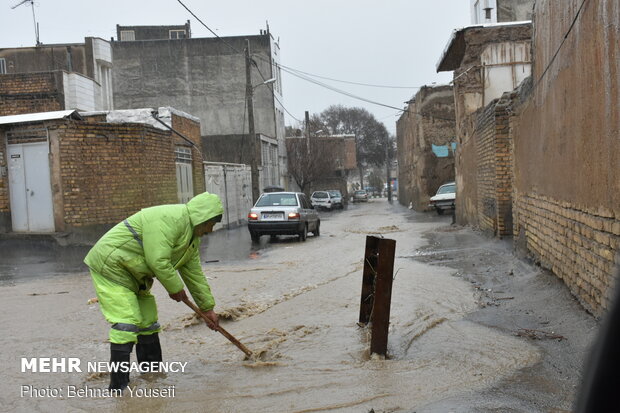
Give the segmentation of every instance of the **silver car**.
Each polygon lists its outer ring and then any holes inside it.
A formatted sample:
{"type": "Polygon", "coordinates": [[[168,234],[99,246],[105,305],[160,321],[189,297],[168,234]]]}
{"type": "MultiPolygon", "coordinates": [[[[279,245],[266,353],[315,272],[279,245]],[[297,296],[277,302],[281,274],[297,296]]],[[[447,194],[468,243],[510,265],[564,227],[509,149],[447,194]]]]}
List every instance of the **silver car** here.
{"type": "Polygon", "coordinates": [[[253,242],[258,242],[261,235],[298,235],[300,241],[305,241],[308,233],[311,232],[316,236],[320,236],[320,220],[317,212],[313,207],[305,194],[294,192],[274,192],[262,194],[248,215],[248,228],[253,242]]]}

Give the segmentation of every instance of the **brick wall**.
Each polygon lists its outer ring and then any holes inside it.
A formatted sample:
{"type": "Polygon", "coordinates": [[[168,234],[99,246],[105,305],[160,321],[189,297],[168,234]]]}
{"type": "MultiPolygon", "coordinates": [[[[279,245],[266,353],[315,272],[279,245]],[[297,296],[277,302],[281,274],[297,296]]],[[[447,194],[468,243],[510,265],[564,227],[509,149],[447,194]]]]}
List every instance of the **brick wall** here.
{"type": "Polygon", "coordinates": [[[512,120],[514,163],[514,233],[517,248],[524,249],[543,266],[558,275],[586,308],[596,315],[601,315],[609,306],[608,298],[613,280],[614,255],[620,250],[620,142],[617,135],[620,128],[620,101],[618,52],[620,17],[617,0],[590,0],[585,6],[566,39],[567,23],[572,21],[582,1],[578,0],[555,1],[539,0],[535,3],[535,26],[533,40],[533,85],[527,99],[513,109],[519,113],[512,120]],[[562,41],[563,45],[556,56],[557,47],[562,41]]]}
{"type": "Polygon", "coordinates": [[[80,122],[68,122],[50,131],[58,133],[60,185],[56,189],[62,192],[63,212],[63,220],[67,230],[83,227],[112,225],[143,208],[160,204],[177,203],[176,171],[174,161],[174,146],[170,133],[141,124],[103,124],[80,122]]]}
{"type": "MultiPolygon", "coordinates": [[[[191,119],[173,114],[172,115],[172,128],[180,133],[193,142],[197,148],[201,148],[201,144],[200,123],[191,119]]],[[[192,168],[193,172],[192,176],[194,185],[194,194],[196,195],[205,191],[205,179],[203,163],[203,154],[200,149],[192,148],[192,168]]],[[[175,144],[183,146],[190,147],[188,143],[177,135],[173,133],[173,139],[175,139],[175,144]]]]}
{"type": "Polygon", "coordinates": [[[64,93],[62,77],[62,72],[58,71],[54,72],[27,73],[19,74],[6,74],[0,75],[0,116],[52,111],[60,110],[64,110],[64,93]]]}
{"type": "Polygon", "coordinates": [[[512,148],[510,130],[510,115],[511,93],[506,93],[503,98],[493,101],[478,113],[475,125],[477,161],[477,180],[478,224],[480,229],[490,231],[499,236],[511,235],[513,231],[512,224],[512,148]]]}
{"type": "MultiPolygon", "coordinates": [[[[0,171],[5,174],[0,173],[0,232],[7,232],[10,227],[10,202],[8,188],[8,177],[6,147],[2,145],[0,151],[0,171]]],[[[2,131],[0,131],[0,137],[4,136],[3,135],[2,131]]]]}
{"type": "Polygon", "coordinates": [[[586,308],[596,314],[600,313],[601,309],[609,307],[608,294],[612,286],[613,280],[611,276],[614,264],[614,254],[620,247],[620,222],[611,211],[600,209],[593,210],[532,193],[515,192],[515,208],[517,212],[515,236],[523,239],[527,248],[544,268],[549,269],[565,282],[586,308]]]}

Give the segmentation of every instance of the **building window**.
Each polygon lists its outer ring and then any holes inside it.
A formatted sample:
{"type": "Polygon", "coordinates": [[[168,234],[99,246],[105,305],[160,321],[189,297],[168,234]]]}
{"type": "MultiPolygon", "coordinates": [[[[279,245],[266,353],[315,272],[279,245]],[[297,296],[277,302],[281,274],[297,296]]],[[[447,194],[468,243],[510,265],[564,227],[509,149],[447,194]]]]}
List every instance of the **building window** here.
{"type": "Polygon", "coordinates": [[[190,148],[178,146],[175,149],[175,162],[180,163],[187,163],[191,164],[192,162],[192,155],[191,148],[190,148]]]}
{"type": "Polygon", "coordinates": [[[0,58],[0,74],[5,74],[7,73],[6,68],[6,62],[5,58],[0,58]]]}
{"type": "Polygon", "coordinates": [[[124,30],[120,31],[120,41],[135,41],[135,31],[133,30],[124,30]]]}
{"type": "Polygon", "coordinates": [[[186,38],[186,30],[169,30],[169,38],[172,39],[182,39],[186,38]]]}

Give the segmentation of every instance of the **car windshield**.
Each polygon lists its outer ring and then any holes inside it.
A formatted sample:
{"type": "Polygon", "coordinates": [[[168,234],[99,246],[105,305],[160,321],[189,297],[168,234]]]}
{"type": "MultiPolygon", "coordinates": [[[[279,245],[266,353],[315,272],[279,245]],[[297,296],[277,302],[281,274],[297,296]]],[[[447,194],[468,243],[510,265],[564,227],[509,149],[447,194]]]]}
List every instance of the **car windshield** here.
{"type": "Polygon", "coordinates": [[[440,187],[437,193],[438,194],[444,194],[451,193],[455,193],[455,185],[448,185],[440,187]]]}
{"type": "Polygon", "coordinates": [[[315,192],[313,195],[314,198],[327,198],[330,196],[325,192],[315,192]]]}
{"type": "Polygon", "coordinates": [[[262,196],[259,200],[256,205],[257,207],[270,206],[298,206],[297,197],[293,194],[281,194],[275,193],[273,194],[266,194],[262,196]]]}
{"type": "Polygon", "coordinates": [[[338,191],[329,191],[329,194],[332,196],[336,197],[340,197],[341,195],[342,194],[338,191]]]}
{"type": "Polygon", "coordinates": [[[366,191],[364,190],[359,190],[354,192],[356,193],[354,194],[358,195],[362,195],[366,194],[366,191]]]}

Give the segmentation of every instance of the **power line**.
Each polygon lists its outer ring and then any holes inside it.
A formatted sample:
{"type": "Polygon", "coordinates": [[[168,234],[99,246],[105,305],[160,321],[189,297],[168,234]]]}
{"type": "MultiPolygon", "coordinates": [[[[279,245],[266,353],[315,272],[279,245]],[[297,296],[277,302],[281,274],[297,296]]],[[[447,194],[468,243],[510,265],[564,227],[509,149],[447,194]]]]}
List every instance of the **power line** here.
{"type": "Polygon", "coordinates": [[[225,44],[234,51],[241,54],[242,52],[237,49],[229,43],[227,42],[208,26],[190,9],[180,0],[177,0],[179,4],[180,4],[199,22],[206,28],[217,38],[225,44]]]}
{"type": "Polygon", "coordinates": [[[364,83],[345,80],[336,79],[319,75],[314,74],[297,69],[278,63],[276,65],[294,72],[309,76],[327,80],[343,83],[362,86],[380,88],[408,89],[418,89],[423,86],[403,86],[381,85],[364,83]]]}
{"type": "Polygon", "coordinates": [[[585,4],[589,0],[583,0],[577,12],[576,13],[568,30],[564,36],[558,48],[544,70],[540,77],[536,82],[533,88],[534,90],[542,80],[549,69],[555,60],[565,42],[567,38],[571,32],[585,4]]]}
{"type": "MultiPolygon", "coordinates": [[[[356,99],[368,102],[369,103],[386,107],[402,111],[402,109],[392,106],[369,100],[332,87],[323,83],[296,73],[285,68],[283,66],[276,63],[276,66],[278,66],[284,70],[293,75],[321,86],[356,99]]],[[[223,42],[230,48],[238,53],[242,53],[235,48],[218,35],[210,28],[194,13],[180,0],[177,0],[191,15],[214,35],[223,42]]],[[[268,88],[271,90],[274,97],[282,106],[284,109],[284,105],[276,98],[272,88],[268,88]]],[[[296,117],[292,116],[289,111],[285,109],[287,113],[297,120],[299,121],[296,117]]],[[[254,61],[255,67],[259,68],[254,61]]],[[[268,62],[271,64],[271,61],[268,62]]]]}
{"type": "Polygon", "coordinates": [[[282,70],[292,75],[325,88],[352,98],[376,105],[398,110],[403,112],[403,109],[371,100],[366,98],[361,97],[353,94],[334,87],[304,75],[291,71],[280,66],[282,70]]]}
{"type": "MultiPolygon", "coordinates": [[[[213,34],[217,38],[221,41],[232,50],[239,54],[243,53],[221,37],[201,20],[195,13],[184,4],[181,0],[176,1],[183,6],[193,17],[213,34]]],[[[273,89],[270,85],[267,85],[272,94],[273,98],[278,102],[285,111],[288,114],[295,120],[299,121],[284,105],[277,97],[273,89]]],[[[259,72],[264,81],[266,80],[258,68],[258,65],[252,60],[252,62],[256,68],[259,72]]],[[[245,110],[247,110],[247,101],[245,102],[246,107],[244,110],[244,120],[243,131],[245,131],[245,110]]],[[[263,58],[262,55],[258,57],[263,58]]],[[[272,63],[269,61],[270,65],[272,63]]]]}

